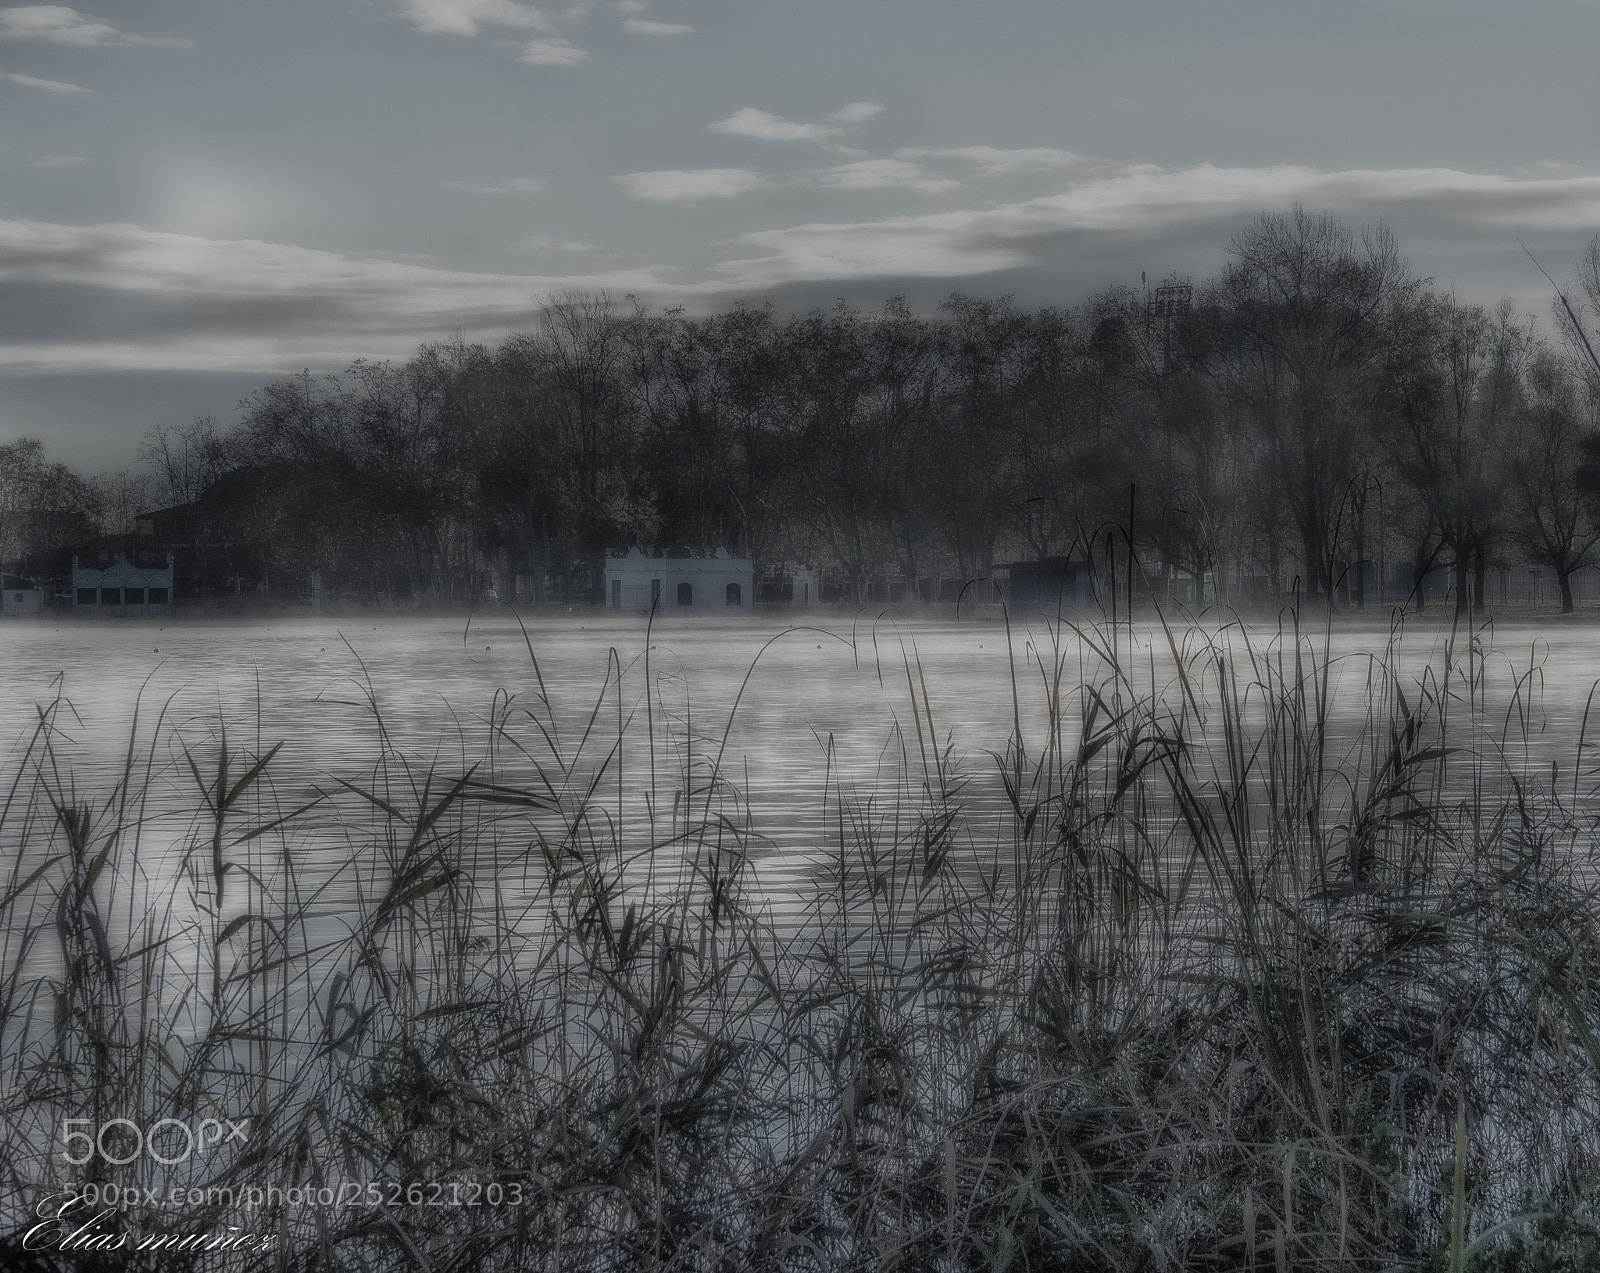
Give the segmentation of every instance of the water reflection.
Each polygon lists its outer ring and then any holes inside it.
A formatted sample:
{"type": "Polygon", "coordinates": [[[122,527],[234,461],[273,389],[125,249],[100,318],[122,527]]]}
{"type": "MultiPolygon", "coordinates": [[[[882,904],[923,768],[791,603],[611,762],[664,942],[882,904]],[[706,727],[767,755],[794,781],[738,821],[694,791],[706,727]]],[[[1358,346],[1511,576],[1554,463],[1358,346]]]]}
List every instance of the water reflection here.
{"type": "MultiPolygon", "coordinates": [[[[1080,682],[1104,682],[1114,653],[1107,633],[1047,623],[928,623],[861,614],[791,631],[758,622],[632,621],[560,616],[519,623],[505,614],[461,619],[165,625],[135,623],[9,624],[1,631],[0,724],[12,770],[41,703],[63,693],[75,713],[61,718],[78,789],[110,783],[124,761],[137,707],[144,744],[163,716],[154,769],[163,776],[144,849],[150,862],[185,845],[192,832],[186,817],[160,828],[161,804],[192,812],[196,794],[182,751],[214,748],[224,721],[236,750],[285,744],[271,767],[275,793],[285,808],[340,778],[359,787],[388,745],[421,772],[457,775],[492,756],[496,782],[533,783],[535,761],[561,754],[574,792],[605,768],[596,802],[626,824],[650,823],[655,840],[709,797],[706,776],[715,764],[733,787],[717,792],[732,834],[751,837],[762,890],[779,906],[793,899],[822,840],[829,791],[863,790],[933,772],[932,754],[948,751],[969,820],[999,817],[1003,800],[994,760],[1017,730],[1035,753],[1045,738],[1052,694],[1062,697],[1070,735],[1080,682]]],[[[1410,617],[1399,642],[1387,624],[1344,620],[1299,634],[1278,624],[1192,629],[1143,624],[1117,634],[1114,656],[1133,690],[1182,698],[1177,665],[1215,689],[1212,646],[1231,649],[1240,667],[1327,652],[1331,763],[1362,738],[1376,656],[1387,655],[1413,685],[1451,675],[1460,707],[1487,751],[1503,747],[1518,770],[1572,782],[1587,700],[1599,669],[1597,630],[1585,624],[1484,626],[1470,636],[1428,615],[1410,617]]],[[[310,888],[328,882],[347,859],[336,841],[350,829],[330,805],[305,815],[306,832],[322,847],[296,870],[310,888]]]]}

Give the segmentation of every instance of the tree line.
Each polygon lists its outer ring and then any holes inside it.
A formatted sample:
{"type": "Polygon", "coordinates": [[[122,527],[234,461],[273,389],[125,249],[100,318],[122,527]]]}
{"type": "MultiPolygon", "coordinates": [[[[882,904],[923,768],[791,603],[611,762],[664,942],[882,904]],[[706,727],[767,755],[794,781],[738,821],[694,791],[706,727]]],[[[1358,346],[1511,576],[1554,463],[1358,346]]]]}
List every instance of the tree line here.
{"type": "Polygon", "coordinates": [[[635,543],[672,549],[724,546],[764,563],[816,564],[842,598],[936,597],[937,582],[982,578],[1009,558],[1133,556],[1148,588],[1189,580],[1220,601],[1292,596],[1359,607],[1380,587],[1448,571],[1457,605],[1482,604],[1487,570],[1525,560],[1549,569],[1570,609],[1572,572],[1600,560],[1600,369],[1582,325],[1600,306],[1600,238],[1579,264],[1575,302],[1564,294],[1551,332],[1510,306],[1469,305],[1409,270],[1392,236],[1301,211],[1260,217],[1236,236],[1216,278],[1107,289],[1072,307],[1036,307],[954,293],[931,315],[894,298],[875,312],[840,305],[788,318],[748,304],[703,317],[576,293],[549,302],[531,329],[492,347],[455,338],[425,345],[406,363],[359,362],[339,376],[298,375],[262,386],[229,429],[210,419],[153,431],[143,442],[141,471],[83,479],[46,460],[35,441],[0,449],[0,561],[31,568],[77,534],[131,530],[133,513],[163,505],[194,543],[248,545],[260,570],[320,570],[326,586],[351,594],[419,599],[475,596],[491,578],[545,600],[596,596],[605,554],[635,543]]]}

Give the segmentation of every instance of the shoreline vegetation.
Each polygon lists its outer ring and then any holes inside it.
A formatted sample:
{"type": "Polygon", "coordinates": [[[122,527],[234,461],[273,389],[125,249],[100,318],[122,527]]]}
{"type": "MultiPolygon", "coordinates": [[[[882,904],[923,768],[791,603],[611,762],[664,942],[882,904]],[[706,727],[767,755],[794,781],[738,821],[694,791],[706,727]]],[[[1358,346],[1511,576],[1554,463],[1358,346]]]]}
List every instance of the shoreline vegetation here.
{"type": "Polygon", "coordinates": [[[66,602],[80,599],[71,567],[174,566],[172,604],[314,604],[323,600],[422,609],[494,595],[523,605],[604,601],[606,557],[635,547],[669,553],[728,552],[756,564],[751,599],[777,599],[795,566],[814,571],[816,600],[853,604],[947,600],[1016,563],[1058,561],[1162,601],[1364,608],[1419,596],[1477,614],[1507,592],[1591,603],[1600,549],[1600,361],[1589,332],[1600,309],[1600,237],[1591,242],[1543,324],[1510,304],[1476,306],[1410,269],[1391,233],[1299,209],[1253,218],[1227,244],[1228,263],[1212,278],[1154,277],[1047,306],[954,293],[924,313],[893,296],[871,311],[844,305],[788,315],[752,304],[701,315],[583,292],[551,297],[526,329],[489,344],[445,336],[401,361],[357,361],[339,374],[303,373],[260,385],[229,422],[210,417],[153,428],[130,469],[88,476],[51,460],[37,438],[0,445],[0,577],[66,602]]]}
{"type": "MultiPolygon", "coordinates": [[[[728,742],[732,719],[668,701],[648,657],[610,651],[604,690],[582,705],[545,680],[528,641],[532,693],[497,696],[485,719],[421,757],[401,751],[368,693],[371,764],[300,788],[277,783],[278,745],[248,719],[217,719],[208,732],[143,702],[118,776],[101,784],[73,771],[74,707],[50,701],[0,779],[0,1257],[14,1268],[568,1271],[1234,1269],[1582,1270],[1600,1261],[1600,924],[1592,697],[1545,707],[1539,675],[1494,653],[1491,625],[1458,621],[1419,669],[1398,620],[1370,654],[1331,658],[1324,619],[1302,630],[1291,612],[1278,628],[1156,626],[1173,671],[1158,674],[1128,627],[1055,625],[1011,645],[1014,731],[1001,749],[969,756],[941,725],[908,626],[882,670],[904,688],[875,774],[844,773],[820,738],[829,778],[810,860],[778,876],[728,742]],[[76,1250],[37,1217],[44,1199],[93,1190],[76,1250]],[[1541,747],[1547,714],[1573,718],[1568,755],[1541,747]],[[1360,731],[1331,728],[1336,704],[1365,712],[1360,731]],[[208,1234],[213,1247],[149,1245],[172,1234],[208,1234]],[[970,799],[979,783],[999,783],[1000,809],[970,799]]],[[[810,627],[772,638],[850,641],[810,627]]]]}

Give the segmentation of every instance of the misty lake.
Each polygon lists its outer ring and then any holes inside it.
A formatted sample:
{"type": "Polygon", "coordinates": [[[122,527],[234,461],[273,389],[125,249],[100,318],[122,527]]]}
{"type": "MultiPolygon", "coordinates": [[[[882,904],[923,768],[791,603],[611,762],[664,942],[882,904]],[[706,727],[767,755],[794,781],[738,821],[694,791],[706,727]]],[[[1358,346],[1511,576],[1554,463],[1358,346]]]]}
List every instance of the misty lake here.
{"type": "MultiPolygon", "coordinates": [[[[371,773],[380,749],[373,702],[392,746],[423,770],[453,776],[490,754],[491,719],[505,719],[507,704],[536,707],[578,776],[596,772],[624,724],[620,789],[611,770],[619,818],[654,813],[689,785],[684,776],[717,754],[747,813],[761,890],[779,903],[827,836],[820,823],[827,790],[867,793],[889,786],[905,758],[921,773],[914,695],[931,705],[932,735],[950,748],[968,816],[980,820],[1003,803],[994,754],[1004,752],[1016,722],[1032,752],[1042,744],[1048,717],[1048,672],[1060,658],[1066,717],[1076,721],[1079,681],[1104,679],[1105,658],[1077,634],[1046,623],[948,623],[827,615],[796,631],[775,622],[659,621],[647,639],[644,620],[591,613],[533,617],[525,629],[505,613],[481,617],[289,619],[260,624],[143,622],[10,622],[0,629],[0,723],[9,785],[42,705],[61,693],[72,707],[56,717],[79,797],[104,798],[123,762],[137,707],[141,747],[164,713],[156,759],[163,795],[184,817],[152,817],[143,850],[186,841],[197,792],[182,752],[214,756],[220,720],[235,751],[285,745],[271,767],[275,797],[285,807],[371,773]]],[[[1567,791],[1590,688],[1600,671],[1600,627],[1574,621],[1483,628],[1476,655],[1483,688],[1477,717],[1485,748],[1500,749],[1510,711],[1513,764],[1548,779],[1552,762],[1567,791]]],[[[1301,647],[1331,652],[1332,763],[1362,732],[1371,660],[1390,638],[1383,623],[1339,620],[1329,636],[1313,624],[1301,647]]],[[[1147,623],[1121,635],[1121,656],[1140,692],[1155,686],[1177,702],[1174,656],[1163,629],[1147,623]]],[[[1438,676],[1450,632],[1446,614],[1412,615],[1397,649],[1403,683],[1438,676]]],[[[1293,658],[1294,635],[1266,625],[1217,633],[1235,651],[1293,658]]],[[[510,730],[535,752],[545,740],[525,716],[510,730]]],[[[518,768],[512,748],[497,746],[495,766],[503,781],[518,768]]],[[[1205,633],[1178,630],[1180,648],[1199,648],[1205,633]]]]}

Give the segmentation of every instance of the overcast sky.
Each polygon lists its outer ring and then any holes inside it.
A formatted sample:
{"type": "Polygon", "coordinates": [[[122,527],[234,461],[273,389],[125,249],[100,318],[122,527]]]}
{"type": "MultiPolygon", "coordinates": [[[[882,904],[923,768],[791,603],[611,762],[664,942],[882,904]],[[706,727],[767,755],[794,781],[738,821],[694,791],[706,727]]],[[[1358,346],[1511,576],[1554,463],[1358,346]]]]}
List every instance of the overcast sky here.
{"type": "Polygon", "coordinates": [[[1523,310],[1545,312],[1549,292],[1517,245],[1518,236],[1562,279],[1600,223],[1600,5],[1590,0],[985,0],[613,0],[542,6],[510,0],[99,0],[98,7],[0,6],[0,440],[38,434],[56,456],[90,469],[127,464],[150,425],[214,412],[228,422],[251,387],[299,367],[333,371],[357,357],[399,357],[454,328],[491,342],[521,324],[551,293],[574,286],[702,310],[771,297],[783,313],[843,297],[867,305],[902,292],[924,307],[951,290],[1071,304],[1103,284],[1219,269],[1231,235],[1261,209],[1332,210],[1355,224],[1385,219],[1416,270],[1478,302],[1510,294],[1523,310]]]}

